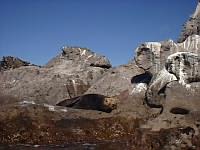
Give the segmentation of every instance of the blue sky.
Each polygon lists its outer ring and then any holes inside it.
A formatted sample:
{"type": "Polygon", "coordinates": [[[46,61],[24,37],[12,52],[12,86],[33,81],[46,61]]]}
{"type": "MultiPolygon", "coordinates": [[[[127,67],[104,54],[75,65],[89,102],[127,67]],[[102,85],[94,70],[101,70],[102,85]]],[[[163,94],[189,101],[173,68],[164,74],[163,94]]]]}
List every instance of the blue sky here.
{"type": "Polygon", "coordinates": [[[70,46],[77,46],[89,48],[96,52],[108,57],[114,66],[127,63],[131,59],[133,58],[135,48],[144,41],[159,41],[169,39],[177,40],[183,24],[194,11],[196,6],[197,0],[0,0],[0,57],[9,55],[18,57],[31,62],[32,63],[42,65],[48,62],[53,57],[60,53],[60,47],[65,45],[70,46]]]}

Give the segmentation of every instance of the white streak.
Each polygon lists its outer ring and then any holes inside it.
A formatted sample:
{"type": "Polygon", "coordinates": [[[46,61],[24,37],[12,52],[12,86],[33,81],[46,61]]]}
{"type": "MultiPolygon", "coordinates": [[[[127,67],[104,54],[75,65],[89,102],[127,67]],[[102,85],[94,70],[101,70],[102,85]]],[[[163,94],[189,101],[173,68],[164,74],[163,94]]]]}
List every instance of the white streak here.
{"type": "Polygon", "coordinates": [[[45,104],[44,103],[44,107],[46,107],[50,110],[48,111],[55,111],[55,107],[51,105],[45,104]]]}
{"type": "Polygon", "coordinates": [[[198,1],[198,4],[194,14],[193,14],[192,18],[194,18],[198,17],[198,16],[200,12],[200,3],[198,1]]]}
{"type": "Polygon", "coordinates": [[[63,109],[65,108],[61,109],[60,110],[60,111],[65,112],[67,112],[67,109],[63,109]]]}
{"type": "Polygon", "coordinates": [[[157,73],[160,69],[160,59],[161,55],[160,57],[161,51],[161,45],[162,47],[161,43],[157,42],[147,42],[146,41],[145,46],[151,50],[154,56],[153,55],[155,62],[155,70],[157,73]]]}
{"type": "Polygon", "coordinates": [[[134,94],[141,93],[142,91],[146,91],[147,90],[147,86],[146,83],[140,83],[135,86],[137,87],[134,87],[131,93],[131,94],[136,93],[134,94]]]}
{"type": "Polygon", "coordinates": [[[73,80],[71,80],[73,85],[75,95],[77,95],[77,89],[75,80],[71,79],[73,80]]]}
{"type": "Polygon", "coordinates": [[[82,50],[84,51],[81,53],[81,56],[86,55],[86,50],[82,50]]]}
{"type": "Polygon", "coordinates": [[[33,101],[21,101],[23,102],[19,102],[19,104],[34,104],[32,105],[37,104],[33,101]]]}
{"type": "Polygon", "coordinates": [[[89,55],[85,60],[85,62],[87,62],[89,58],[93,57],[93,55],[89,55]]]}

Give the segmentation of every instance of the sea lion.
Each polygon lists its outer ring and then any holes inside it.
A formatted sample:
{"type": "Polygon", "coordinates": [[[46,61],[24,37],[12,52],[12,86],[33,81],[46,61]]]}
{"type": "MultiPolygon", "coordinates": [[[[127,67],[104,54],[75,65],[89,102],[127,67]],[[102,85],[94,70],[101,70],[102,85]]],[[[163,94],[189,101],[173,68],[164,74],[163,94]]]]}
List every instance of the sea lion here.
{"type": "Polygon", "coordinates": [[[95,110],[96,110],[105,112],[110,113],[112,110],[117,108],[117,98],[113,97],[107,97],[103,95],[95,94],[87,94],[85,95],[84,95],[70,99],[66,99],[56,104],[57,106],[61,106],[70,107],[77,109],[95,110]]]}

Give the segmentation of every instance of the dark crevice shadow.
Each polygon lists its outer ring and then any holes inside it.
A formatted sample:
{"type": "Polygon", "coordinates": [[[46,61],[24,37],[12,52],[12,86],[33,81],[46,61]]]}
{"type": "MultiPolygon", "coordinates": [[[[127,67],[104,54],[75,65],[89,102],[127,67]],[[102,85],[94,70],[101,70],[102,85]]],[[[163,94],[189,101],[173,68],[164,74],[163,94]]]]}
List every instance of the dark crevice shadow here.
{"type": "Polygon", "coordinates": [[[190,113],[190,111],[184,108],[176,107],[172,108],[170,111],[170,113],[175,114],[185,115],[190,113]]]}
{"type": "Polygon", "coordinates": [[[147,70],[145,73],[132,77],[131,82],[132,83],[137,83],[135,84],[140,83],[144,83],[149,84],[151,81],[153,75],[149,72],[147,70]]]}

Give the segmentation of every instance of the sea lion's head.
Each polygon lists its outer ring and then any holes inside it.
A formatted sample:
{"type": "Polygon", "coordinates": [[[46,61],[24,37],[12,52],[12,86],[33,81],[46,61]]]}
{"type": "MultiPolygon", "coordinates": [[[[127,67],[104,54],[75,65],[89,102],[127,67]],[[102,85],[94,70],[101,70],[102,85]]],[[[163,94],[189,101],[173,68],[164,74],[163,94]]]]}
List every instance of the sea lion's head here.
{"type": "Polygon", "coordinates": [[[107,107],[111,109],[111,111],[117,108],[117,98],[113,97],[105,97],[104,102],[103,104],[107,107]]]}

